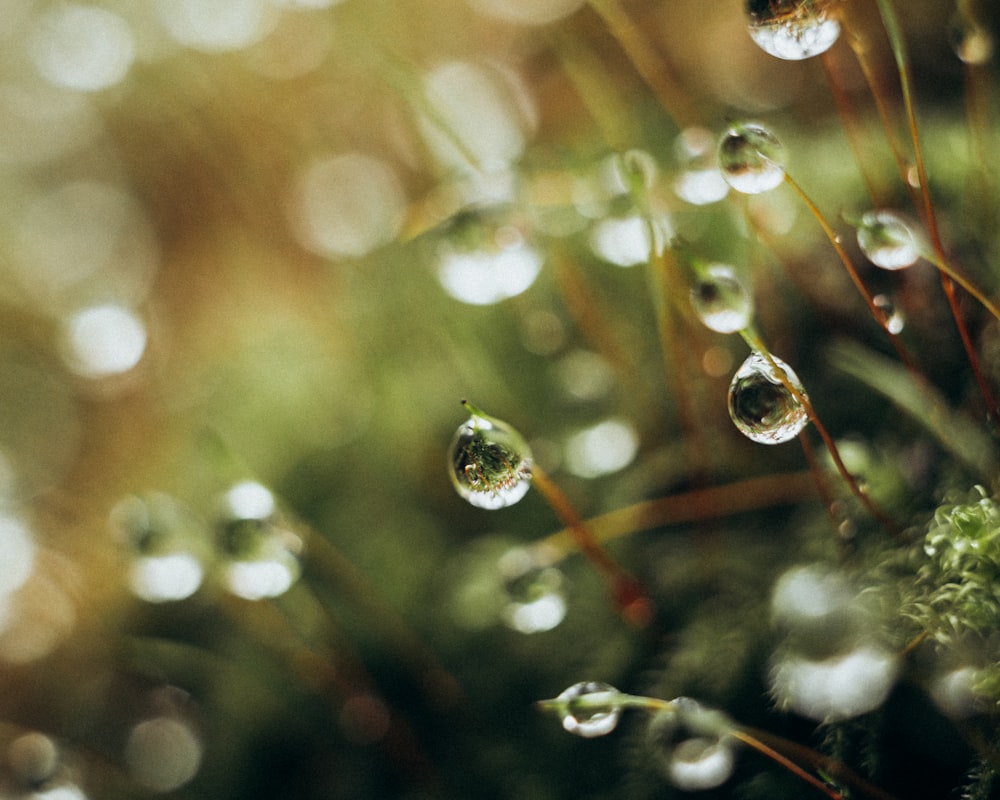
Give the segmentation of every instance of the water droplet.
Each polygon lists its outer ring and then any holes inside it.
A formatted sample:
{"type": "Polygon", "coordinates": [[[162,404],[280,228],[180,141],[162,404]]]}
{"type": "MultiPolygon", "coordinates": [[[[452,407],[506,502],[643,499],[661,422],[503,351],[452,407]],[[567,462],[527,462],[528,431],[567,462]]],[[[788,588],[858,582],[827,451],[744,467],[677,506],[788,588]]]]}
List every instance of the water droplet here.
{"type": "Polygon", "coordinates": [[[562,702],[562,723],[565,731],[587,738],[593,738],[608,734],[616,727],[621,715],[618,690],[608,684],[601,682],[581,682],[569,687],[555,699],[562,702]]]}
{"type": "Polygon", "coordinates": [[[458,494],[474,506],[492,510],[515,504],[526,494],[530,486],[532,459],[531,451],[524,439],[509,424],[481,413],[466,404],[472,415],[457,430],[449,449],[449,474],[458,494]]]}
{"type": "Polygon", "coordinates": [[[531,239],[527,227],[510,205],[471,207],[458,214],[445,225],[437,249],[437,270],[439,282],[449,295],[462,302],[474,305],[491,305],[516,296],[531,287],[540,273],[544,258],[531,239]]]}
{"type": "Polygon", "coordinates": [[[721,264],[710,264],[698,278],[690,294],[692,306],[699,317],[708,328],[719,333],[734,333],[748,328],[753,317],[753,299],[749,288],[732,266],[721,264]]]}
{"type": "MultiPolygon", "coordinates": [[[[790,440],[797,436],[808,422],[808,414],[804,405],[782,382],[765,356],[758,352],[752,352],[734,376],[729,389],[729,407],[730,415],[737,428],[746,436],[756,442],[766,444],[779,444],[790,440]]],[[[782,360],[772,356],[775,365],[784,372],[784,377],[800,394],[805,395],[805,391],[795,372],[782,360]]]]}
{"type": "Polygon", "coordinates": [[[951,25],[951,43],[956,54],[963,63],[975,66],[979,66],[989,63],[992,59],[995,47],[994,38],[991,32],[976,20],[966,17],[961,11],[956,13],[951,25]]]}
{"type": "Polygon", "coordinates": [[[257,600],[279,596],[287,591],[299,577],[300,571],[298,556],[302,548],[302,542],[298,535],[288,528],[277,512],[263,517],[259,516],[262,495],[259,490],[256,497],[251,497],[252,487],[265,488],[251,482],[243,482],[225,493],[223,501],[224,511],[219,522],[219,545],[225,562],[222,572],[222,577],[227,589],[237,596],[250,600],[257,600]]]}
{"type": "Polygon", "coordinates": [[[724,179],[734,189],[745,194],[759,194],[777,187],[784,179],[785,149],[780,140],[767,128],[757,123],[734,123],[722,137],[718,150],[718,160],[724,179]]]}
{"type": "Polygon", "coordinates": [[[670,709],[659,712],[650,719],[647,731],[647,738],[665,776],[676,786],[685,791],[707,790],[719,786],[729,778],[733,771],[735,759],[733,743],[728,735],[733,723],[721,712],[703,706],[692,698],[680,697],[672,701],[670,709]]]}
{"type": "Polygon", "coordinates": [[[926,249],[917,223],[898,211],[883,209],[869,211],[863,214],[857,228],[857,238],[858,244],[864,254],[874,265],[887,270],[899,270],[913,265],[926,249]]]}
{"type": "Polygon", "coordinates": [[[517,546],[503,554],[497,565],[508,601],[502,611],[502,617],[507,626],[521,633],[530,634],[552,630],[562,622],[566,613],[566,602],[564,594],[562,573],[556,567],[539,565],[529,550],[517,546]]]}
{"type": "Polygon", "coordinates": [[[194,594],[202,583],[204,575],[203,560],[205,525],[196,515],[171,496],[161,493],[151,493],[143,497],[131,496],[117,503],[110,513],[110,522],[125,546],[133,550],[133,558],[129,571],[129,584],[134,594],[143,600],[156,603],[182,600],[194,594]]]}
{"type": "Polygon", "coordinates": [[[905,325],[905,318],[892,299],[888,296],[884,294],[878,294],[873,299],[873,304],[879,310],[882,315],[882,321],[885,328],[890,334],[897,334],[901,333],[905,325]]]}
{"type": "Polygon", "coordinates": [[[675,194],[681,199],[694,205],[705,205],[722,200],[729,193],[729,187],[720,170],[715,155],[715,141],[711,132],[702,128],[695,127],[686,129],[677,137],[678,165],[682,170],[675,179],[673,186],[675,194]]]}
{"type": "Polygon", "coordinates": [[[754,42],[770,55],[787,60],[803,60],[822,53],[829,49],[839,37],[841,28],[831,9],[830,0],[746,0],[749,33],[754,42]]]}

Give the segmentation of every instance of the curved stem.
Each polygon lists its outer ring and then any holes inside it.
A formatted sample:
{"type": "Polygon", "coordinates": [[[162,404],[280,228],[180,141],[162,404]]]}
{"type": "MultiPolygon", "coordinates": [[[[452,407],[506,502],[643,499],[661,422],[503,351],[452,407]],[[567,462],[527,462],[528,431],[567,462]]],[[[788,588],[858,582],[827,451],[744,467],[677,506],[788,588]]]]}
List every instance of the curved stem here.
{"type": "Polygon", "coordinates": [[[898,19],[890,0],[876,0],[886,33],[889,39],[898,73],[907,123],[915,157],[920,193],[923,203],[923,215],[928,228],[935,257],[933,261],[940,271],[942,286],[976,381],[987,407],[988,413],[995,423],[1000,425],[1000,407],[986,379],[966,323],[960,312],[953,284],[958,283],[984,305],[994,317],[1000,319],[996,309],[981,293],[971,291],[967,284],[959,280],[953,268],[941,266],[948,263],[941,238],[936,215],[930,192],[914,105],[906,47],[898,19]]]}
{"type": "Polygon", "coordinates": [[[865,301],[873,317],[887,335],[904,365],[913,373],[917,372],[914,361],[904,346],[899,336],[891,330],[886,316],[880,308],[875,304],[873,295],[869,292],[843,246],[839,237],[816,205],[799,184],[786,173],[785,181],[796,193],[816,220],[833,247],[852,281],[865,301]]]}
{"type": "Polygon", "coordinates": [[[807,414],[823,441],[836,467],[850,490],[872,517],[889,533],[894,536],[900,536],[900,529],[886,514],[879,509],[858,483],[856,479],[846,466],[833,439],[819,418],[809,398],[789,381],[783,369],[779,367],[774,358],[759,335],[751,329],[746,329],[740,333],[750,347],[763,355],[782,384],[804,408],[807,414]]]}

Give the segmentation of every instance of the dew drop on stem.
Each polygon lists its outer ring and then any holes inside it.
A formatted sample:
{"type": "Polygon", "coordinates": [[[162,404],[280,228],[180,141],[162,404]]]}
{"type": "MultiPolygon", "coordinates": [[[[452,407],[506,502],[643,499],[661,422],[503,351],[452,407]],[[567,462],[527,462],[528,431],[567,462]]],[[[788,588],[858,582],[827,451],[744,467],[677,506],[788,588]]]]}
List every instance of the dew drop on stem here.
{"type": "Polygon", "coordinates": [[[577,683],[562,692],[555,700],[562,703],[562,723],[565,730],[581,737],[592,738],[608,734],[616,727],[621,715],[621,708],[618,701],[619,691],[607,683],[589,681],[577,683]]]}
{"type": "MultiPolygon", "coordinates": [[[[751,440],[764,444],[777,444],[786,442],[796,437],[808,422],[808,413],[800,398],[785,385],[766,357],[758,352],[753,352],[744,362],[734,376],[730,385],[728,402],[730,415],[737,428],[751,440]]],[[[772,356],[775,365],[784,372],[784,379],[804,397],[805,391],[795,372],[781,360],[772,356]]]]}
{"type": "Polygon", "coordinates": [[[526,442],[509,424],[481,413],[465,403],[472,415],[457,430],[449,448],[449,475],[458,494],[474,506],[491,510],[510,506],[522,499],[530,487],[532,463],[532,454],[526,442]]]}
{"type": "Polygon", "coordinates": [[[857,227],[857,239],[859,247],[865,255],[874,265],[886,270],[894,271],[912,266],[926,249],[916,223],[898,211],[887,209],[869,211],[862,215],[857,227]]]}
{"type": "Polygon", "coordinates": [[[746,9],[749,35],[759,47],[772,56],[786,60],[803,60],[820,54],[828,50],[839,38],[841,27],[833,12],[831,0],[747,0],[746,9]]]}
{"type": "Polygon", "coordinates": [[[732,266],[721,264],[710,264],[698,278],[690,294],[692,307],[702,322],[710,329],[719,333],[736,333],[749,327],[753,316],[753,299],[749,288],[732,266]]]}
{"type": "Polygon", "coordinates": [[[726,182],[735,190],[747,194],[759,194],[775,188],[784,180],[785,148],[781,141],[767,128],[754,122],[732,124],[720,140],[718,151],[719,166],[726,182]]]}

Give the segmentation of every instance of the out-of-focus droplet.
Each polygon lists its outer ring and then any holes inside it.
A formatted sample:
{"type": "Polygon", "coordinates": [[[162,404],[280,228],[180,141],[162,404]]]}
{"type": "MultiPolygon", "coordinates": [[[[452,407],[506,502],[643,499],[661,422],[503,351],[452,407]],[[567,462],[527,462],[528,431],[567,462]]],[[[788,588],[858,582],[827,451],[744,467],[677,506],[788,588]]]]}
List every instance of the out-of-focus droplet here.
{"type": "Polygon", "coordinates": [[[730,778],[735,764],[734,744],[728,734],[733,724],[723,712],[702,706],[699,702],[687,697],[679,697],[672,701],[669,708],[658,712],[650,718],[647,730],[647,739],[664,774],[674,785],[685,791],[697,791],[715,788],[730,778]]]}
{"type": "Polygon", "coordinates": [[[135,45],[132,32],[124,19],[114,12],[94,6],[70,4],[58,6],[39,17],[29,38],[30,55],[42,76],[54,85],[71,90],[90,92],[109,88],[119,83],[127,74],[135,57],[135,45]]]}
{"type": "Polygon", "coordinates": [[[747,283],[740,277],[732,266],[723,264],[711,264],[698,275],[696,282],[690,293],[691,303],[697,315],[708,328],[719,333],[735,333],[748,328],[753,318],[753,298],[747,283]]]}
{"type": "Polygon", "coordinates": [[[7,751],[7,762],[16,781],[22,785],[39,786],[53,776],[59,763],[59,748],[51,738],[43,733],[33,731],[20,735],[9,743],[7,751]]]}
{"type": "Polygon", "coordinates": [[[532,463],[532,455],[529,447],[520,434],[507,423],[484,414],[465,403],[471,415],[458,429],[449,448],[448,473],[458,494],[474,506],[491,510],[513,505],[523,498],[530,487],[532,463]]]}
{"type": "Polygon", "coordinates": [[[677,140],[678,164],[681,171],[674,180],[673,188],[676,195],[681,199],[693,205],[705,205],[722,200],[728,193],[730,188],[719,167],[715,152],[716,142],[711,132],[705,128],[694,127],[683,130],[677,140]]]}
{"type": "Polygon", "coordinates": [[[894,653],[874,645],[861,644],[849,652],[822,660],[814,660],[792,655],[780,659],[774,668],[771,677],[772,692],[780,705],[817,721],[829,722],[851,718],[878,708],[886,700],[898,673],[898,658],[894,653]]]}
{"type": "Polygon", "coordinates": [[[562,702],[562,723],[565,730],[576,735],[587,738],[599,737],[610,733],[617,725],[621,715],[618,690],[605,682],[578,682],[556,697],[556,702],[562,702]]]}
{"type": "Polygon", "coordinates": [[[299,176],[294,190],[290,212],[293,228],[301,244],[313,253],[333,258],[358,258],[391,241],[401,229],[406,207],[404,190],[391,166],[382,159],[359,152],[352,152],[314,161],[299,176]]]}
{"type": "Polygon", "coordinates": [[[33,534],[22,519],[4,514],[0,516],[0,563],[3,567],[0,571],[0,600],[21,588],[32,574],[35,565],[36,553],[36,545],[33,534]]]}
{"type": "Polygon", "coordinates": [[[450,61],[437,66],[427,73],[424,79],[426,101],[434,111],[420,119],[421,130],[430,148],[445,168],[459,172],[478,171],[486,173],[503,171],[519,158],[536,123],[537,111],[527,88],[517,75],[498,67],[489,67],[466,61],[450,61]]]}
{"type": "Polygon", "coordinates": [[[509,627],[521,633],[532,634],[554,629],[564,620],[567,611],[562,574],[555,566],[539,566],[528,549],[515,547],[503,554],[498,561],[497,566],[508,601],[502,612],[502,618],[509,627]]]}
{"type": "Polygon", "coordinates": [[[161,21],[172,38],[181,45],[209,52],[221,52],[241,49],[255,42],[268,31],[265,0],[156,0],[156,7],[161,21]]]}
{"type": "MultiPolygon", "coordinates": [[[[808,414],[804,405],[784,383],[764,355],[753,351],[734,376],[730,385],[728,402],[730,415],[735,425],[742,433],[755,442],[766,444],[779,444],[795,438],[808,423],[808,414]]],[[[784,361],[772,356],[775,365],[783,371],[785,380],[802,396],[806,394],[795,372],[784,361]]]]}
{"type": "Polygon", "coordinates": [[[781,184],[784,179],[785,148],[781,142],[768,128],[754,122],[732,124],[721,138],[718,149],[719,166],[726,181],[736,191],[747,194],[759,194],[770,190],[781,184]]]}
{"type": "Polygon", "coordinates": [[[299,553],[303,550],[301,538],[287,527],[265,495],[270,496],[269,490],[257,483],[248,481],[238,484],[223,495],[223,508],[219,524],[219,541],[224,561],[222,572],[223,582],[232,593],[247,600],[258,600],[280,596],[290,589],[300,575],[299,553]]]}
{"type": "Polygon", "coordinates": [[[803,60],[822,53],[829,49],[838,39],[841,29],[830,0],[746,0],[749,33],[754,42],[770,55],[787,60],[803,60]]]}
{"type": "Polygon", "coordinates": [[[869,211],[862,215],[857,227],[857,238],[858,244],[864,254],[875,266],[892,271],[906,268],[913,265],[919,259],[926,248],[917,223],[900,212],[887,209],[869,211]]]}
{"type": "Polygon", "coordinates": [[[930,686],[930,695],[936,706],[948,717],[956,720],[963,719],[983,710],[988,706],[984,696],[976,691],[976,683],[982,679],[981,671],[973,667],[965,666],[951,671],[934,679],[930,686]]]}
{"type": "Polygon", "coordinates": [[[610,217],[600,220],[593,228],[589,237],[591,249],[603,260],[620,267],[629,267],[649,262],[652,245],[649,224],[637,213],[620,217],[610,217]]]}
{"type": "Polygon", "coordinates": [[[148,602],[158,603],[183,600],[195,593],[201,585],[204,577],[203,554],[206,529],[203,522],[173,497],[162,493],[152,493],[146,496],[130,496],[118,502],[110,512],[110,523],[125,547],[132,551],[132,560],[129,570],[129,585],[135,595],[148,602]]]}
{"type": "Polygon", "coordinates": [[[541,270],[545,259],[529,238],[524,225],[507,206],[469,209],[460,213],[443,227],[436,251],[438,279],[445,291],[457,300],[474,305],[491,305],[521,294],[533,285],[541,270]]]}
{"type": "Polygon", "coordinates": [[[897,334],[901,333],[905,326],[905,319],[902,312],[889,295],[880,294],[873,297],[873,303],[882,315],[882,321],[885,328],[890,334],[897,334]]]}
{"type": "Polygon", "coordinates": [[[565,448],[565,459],[567,469],[579,477],[594,478],[613,473],[625,468],[633,461],[638,451],[639,439],[634,427],[624,419],[610,418],[575,432],[568,438],[565,448]]]}
{"type": "Polygon", "coordinates": [[[971,18],[959,11],[954,15],[950,28],[950,37],[953,49],[957,56],[963,63],[973,66],[981,66],[987,64],[992,60],[995,49],[995,43],[993,33],[976,20],[971,18]]]}
{"type": "Polygon", "coordinates": [[[72,315],[65,324],[66,357],[70,367],[79,375],[90,378],[103,378],[121,374],[133,369],[140,361],[146,349],[147,335],[145,326],[140,318],[132,310],[116,304],[108,304],[86,308],[72,315]]]}
{"type": "Polygon", "coordinates": [[[167,792],[175,790],[186,784],[196,775],[202,759],[202,745],[196,733],[188,722],[168,716],[161,716],[146,720],[134,726],[130,732],[125,747],[125,761],[132,777],[141,785],[156,792],[167,792]]]}

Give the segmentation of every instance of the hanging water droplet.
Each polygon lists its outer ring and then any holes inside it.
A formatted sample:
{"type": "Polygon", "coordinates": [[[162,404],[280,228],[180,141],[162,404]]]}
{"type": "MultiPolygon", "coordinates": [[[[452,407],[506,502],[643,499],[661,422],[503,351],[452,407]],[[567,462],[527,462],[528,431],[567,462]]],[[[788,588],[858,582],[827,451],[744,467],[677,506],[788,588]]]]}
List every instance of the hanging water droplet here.
{"type": "Polygon", "coordinates": [[[616,727],[621,715],[620,694],[613,686],[602,682],[580,682],[563,691],[555,700],[559,704],[563,727],[566,731],[585,738],[593,738],[608,734],[616,727]]]}
{"type": "Polygon", "coordinates": [[[734,189],[745,194],[759,194],[773,189],[784,180],[785,149],[780,140],[767,128],[757,123],[734,123],[722,137],[718,150],[719,165],[725,180],[734,189]]]}
{"type": "Polygon", "coordinates": [[[746,0],[749,33],[754,42],[770,55],[787,60],[803,60],[822,53],[829,49],[839,37],[841,28],[831,9],[830,0],[746,0]]]}
{"type": "Polygon", "coordinates": [[[544,257],[534,242],[528,226],[513,207],[501,204],[479,206],[463,210],[441,228],[436,246],[437,273],[439,282],[448,294],[459,301],[473,305],[491,305],[519,295],[531,287],[541,271],[544,257]]]}
{"type": "MultiPolygon", "coordinates": [[[[766,357],[755,350],[744,362],[734,376],[729,389],[729,411],[734,424],[742,433],[755,442],[766,444],[779,444],[790,440],[797,436],[809,421],[806,408],[796,395],[785,386],[766,357]]],[[[784,361],[772,356],[775,365],[784,372],[785,379],[804,397],[805,391],[795,372],[784,361]]]]}
{"type": "Polygon", "coordinates": [[[458,428],[449,449],[449,474],[458,494],[475,506],[486,509],[498,509],[515,504],[526,494],[530,486],[532,461],[531,451],[524,439],[509,424],[484,414],[463,401],[472,416],[458,428]]]}
{"type": "Polygon", "coordinates": [[[540,565],[527,548],[515,547],[502,555],[497,566],[508,601],[502,611],[503,622],[509,627],[521,633],[530,634],[547,631],[556,627],[564,620],[567,608],[563,587],[563,575],[557,567],[540,565]]]}
{"type": "Polygon", "coordinates": [[[685,791],[707,790],[721,785],[732,775],[735,760],[734,744],[728,732],[732,729],[732,721],[722,712],[704,706],[691,698],[679,697],[672,701],[669,708],[652,716],[647,729],[647,740],[665,776],[676,786],[685,791]]]}
{"type": "Polygon", "coordinates": [[[283,521],[273,505],[273,496],[267,488],[255,482],[239,483],[224,494],[223,501],[224,510],[219,521],[219,545],[224,560],[223,579],[227,589],[237,596],[250,600],[257,600],[279,596],[287,591],[297,580],[300,574],[299,554],[302,549],[302,540],[283,521]]]}
{"type": "Polygon", "coordinates": [[[873,305],[879,310],[882,315],[882,322],[887,332],[894,335],[901,333],[905,325],[905,320],[903,315],[894,302],[890,297],[884,294],[878,294],[873,299],[873,305]]]}
{"type": "Polygon", "coordinates": [[[858,244],[864,254],[874,265],[887,270],[899,270],[913,265],[920,257],[925,248],[917,223],[898,211],[884,209],[869,211],[863,214],[857,228],[857,238],[858,244]]]}
{"type": "Polygon", "coordinates": [[[729,187],[720,170],[715,154],[715,140],[713,134],[704,128],[692,127],[682,131],[677,140],[678,165],[681,169],[674,181],[673,188],[676,195],[683,200],[694,205],[707,205],[721,200],[729,193],[729,187]]]}
{"type": "Polygon", "coordinates": [[[753,301],[749,287],[741,278],[733,267],[725,264],[710,264],[699,277],[690,294],[692,306],[701,320],[709,329],[721,333],[734,333],[748,328],[753,316],[753,301]]]}
{"type": "Polygon", "coordinates": [[[978,21],[959,11],[954,15],[950,28],[950,37],[952,46],[958,58],[965,64],[979,66],[989,63],[993,57],[995,45],[992,33],[978,21]]]}

